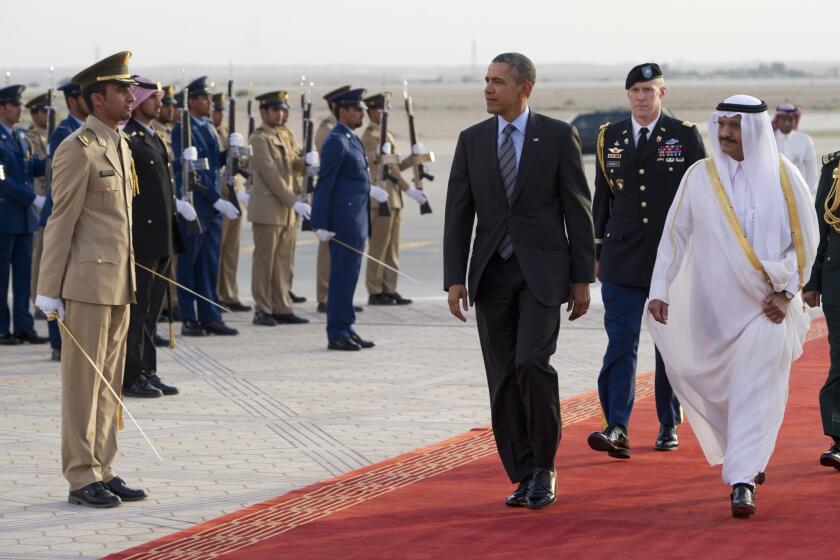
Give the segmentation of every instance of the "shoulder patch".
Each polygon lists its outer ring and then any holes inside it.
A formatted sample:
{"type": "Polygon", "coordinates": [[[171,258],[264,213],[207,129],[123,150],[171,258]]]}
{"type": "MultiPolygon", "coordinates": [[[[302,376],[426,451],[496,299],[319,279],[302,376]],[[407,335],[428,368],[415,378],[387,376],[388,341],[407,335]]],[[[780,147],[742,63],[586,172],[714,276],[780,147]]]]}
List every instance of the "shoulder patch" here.
{"type": "Polygon", "coordinates": [[[822,165],[828,165],[833,163],[840,159],[840,150],[832,153],[822,156],[822,165]]]}
{"type": "Polygon", "coordinates": [[[696,126],[696,124],[690,121],[683,121],[681,124],[686,127],[689,128],[691,128],[696,126]]]}
{"type": "Polygon", "coordinates": [[[97,138],[96,133],[90,129],[85,128],[78,134],[77,138],[84,146],[88,146],[90,142],[91,142],[97,138]]]}

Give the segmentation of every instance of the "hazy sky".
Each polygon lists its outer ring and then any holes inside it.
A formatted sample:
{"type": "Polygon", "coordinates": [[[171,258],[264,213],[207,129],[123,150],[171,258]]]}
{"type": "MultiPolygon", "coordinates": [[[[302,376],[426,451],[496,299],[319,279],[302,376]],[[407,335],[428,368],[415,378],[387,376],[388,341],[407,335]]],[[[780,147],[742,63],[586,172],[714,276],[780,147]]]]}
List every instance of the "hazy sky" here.
{"type": "Polygon", "coordinates": [[[242,65],[324,65],[341,64],[429,66],[470,64],[472,40],[476,41],[479,65],[499,52],[515,50],[529,55],[537,63],[574,62],[614,64],[650,60],[673,64],[772,61],[840,60],[837,38],[840,7],[838,0],[757,1],[731,0],[575,0],[503,1],[495,0],[392,0],[387,2],[287,0],[179,1],[135,2],[42,0],[35,5],[4,0],[0,12],[5,23],[0,68],[30,67],[82,67],[93,61],[96,52],[103,56],[122,50],[132,50],[137,66],[225,65],[230,58],[242,65]]]}

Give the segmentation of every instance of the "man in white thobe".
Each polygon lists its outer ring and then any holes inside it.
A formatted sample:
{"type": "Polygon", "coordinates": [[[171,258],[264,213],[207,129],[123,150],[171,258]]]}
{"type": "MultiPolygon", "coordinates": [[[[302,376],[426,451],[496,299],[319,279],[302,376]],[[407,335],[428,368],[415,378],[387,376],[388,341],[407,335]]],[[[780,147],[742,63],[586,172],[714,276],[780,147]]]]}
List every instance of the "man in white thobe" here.
{"type": "Polygon", "coordinates": [[[816,249],[817,223],[808,188],[798,169],[778,153],[765,103],[753,97],[738,94],[718,105],[709,122],[710,158],[696,162],[685,174],[668,215],[658,251],[650,292],[648,326],[665,362],[669,378],[710,465],[723,464],[722,477],[732,487],[731,504],[733,517],[747,517],[755,513],[755,485],[764,482],[764,472],[775,446],[786,403],[791,362],[800,356],[809,324],[799,293],[808,278],[816,249]]]}
{"type": "Polygon", "coordinates": [[[776,108],[776,112],[772,121],[775,137],[779,152],[795,165],[805,179],[811,193],[815,195],[818,184],[818,178],[817,163],[814,144],[812,138],[808,135],[799,131],[798,127],[802,111],[796,106],[790,103],[784,103],[776,108]]]}

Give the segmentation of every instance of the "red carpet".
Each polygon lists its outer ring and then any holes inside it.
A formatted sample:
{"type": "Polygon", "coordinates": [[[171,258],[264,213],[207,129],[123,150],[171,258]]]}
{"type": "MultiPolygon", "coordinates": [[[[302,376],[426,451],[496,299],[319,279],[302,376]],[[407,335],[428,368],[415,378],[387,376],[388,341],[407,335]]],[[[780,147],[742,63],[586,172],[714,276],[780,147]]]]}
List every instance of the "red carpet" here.
{"type": "MultiPolygon", "coordinates": [[[[653,398],[638,399],[631,429],[633,459],[621,462],[588,449],[586,434],[601,427],[596,395],[590,393],[563,402],[564,430],[558,458],[558,502],[539,512],[504,507],[503,498],[513,488],[506,481],[488,430],[476,430],[453,439],[245,509],[170,536],[108,557],[112,559],[294,559],[549,558],[597,559],[618,558],[840,558],[840,547],[835,543],[840,517],[835,493],[840,486],[840,472],[820,466],[817,457],[830,443],[821,431],[817,395],[827,372],[828,352],[824,321],[815,322],[804,356],[794,364],[788,408],[776,451],[767,470],[767,483],[757,492],[758,515],[746,521],[729,516],[728,489],[721,481],[719,468],[708,467],[688,425],[681,427],[681,450],[667,454],[651,450],[657,427],[653,398]]],[[[650,375],[640,378],[640,396],[651,393],[650,375]]]]}

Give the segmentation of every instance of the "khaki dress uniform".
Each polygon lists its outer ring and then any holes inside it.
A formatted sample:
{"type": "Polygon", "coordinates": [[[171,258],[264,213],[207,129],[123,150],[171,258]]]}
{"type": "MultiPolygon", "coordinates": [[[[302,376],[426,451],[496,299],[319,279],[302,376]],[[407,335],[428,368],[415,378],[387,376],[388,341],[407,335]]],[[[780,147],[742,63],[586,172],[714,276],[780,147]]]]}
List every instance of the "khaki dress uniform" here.
{"type": "MultiPolygon", "coordinates": [[[[293,131],[287,125],[281,125],[277,130],[286,147],[286,153],[293,171],[291,179],[294,193],[300,198],[303,193],[305,186],[303,181],[305,168],[305,163],[294,163],[301,158],[301,150],[296,141],[293,131]]],[[[291,275],[289,289],[292,290],[294,275],[294,268],[296,245],[300,230],[300,226],[293,228],[290,241],[291,245],[291,261],[290,265],[291,275]]],[[[297,223],[303,223],[299,219],[297,223]]]]}
{"type": "MultiPolygon", "coordinates": [[[[123,133],[110,128],[91,115],[82,127],[61,144],[52,161],[52,185],[53,211],[46,228],[37,294],[64,299],[66,325],[116,391],[122,386],[130,303],[134,301],[135,284],[132,233],[133,161],[127,138],[123,133]]],[[[98,481],[109,482],[116,474],[112,466],[117,454],[118,403],[74,342],[62,331],[62,470],[73,491],[98,481]]]]}
{"type": "MultiPolygon", "coordinates": [[[[219,272],[217,287],[217,295],[222,304],[239,303],[237,275],[238,261],[240,251],[241,229],[241,219],[230,220],[224,217],[223,223],[219,272]]],[[[225,125],[216,128],[220,150],[227,150],[228,129],[225,125]]],[[[221,198],[229,201],[236,196],[236,192],[230,193],[228,187],[223,181],[221,188],[221,198]]],[[[235,179],[235,191],[242,179],[237,175],[235,179]]]]}
{"type": "MultiPolygon", "coordinates": [[[[316,266],[316,299],[319,304],[327,304],[330,268],[329,242],[320,242],[318,248],[316,266]]],[[[320,151],[329,133],[337,124],[337,118],[333,115],[331,115],[320,122],[315,134],[314,143],[316,148],[320,151]]]]}
{"type": "Polygon", "coordinates": [[[249,140],[252,147],[251,168],[251,190],[248,208],[248,219],[252,224],[254,247],[252,275],[252,292],[255,302],[255,311],[273,315],[284,315],[292,313],[292,303],[289,295],[294,233],[297,228],[297,217],[292,207],[299,199],[294,190],[293,175],[296,160],[287,153],[286,143],[277,129],[262,125],[256,129],[249,140]]]}
{"type": "MultiPolygon", "coordinates": [[[[34,303],[38,280],[39,267],[43,244],[43,229],[38,229],[34,232],[33,243],[33,252],[31,274],[31,298],[34,303]]],[[[47,155],[47,129],[33,125],[28,129],[28,136],[35,154],[41,159],[46,159],[47,155]]],[[[46,186],[46,181],[45,177],[35,177],[33,185],[36,195],[45,196],[46,186]]]]}
{"type": "MultiPolygon", "coordinates": [[[[372,229],[368,251],[370,255],[394,268],[399,270],[399,243],[401,212],[404,206],[402,192],[408,190],[409,184],[403,179],[398,164],[388,164],[388,173],[399,180],[395,183],[383,180],[380,186],[388,192],[388,201],[390,216],[379,216],[379,202],[371,198],[371,219],[372,229]]],[[[398,274],[368,259],[366,271],[366,288],[370,295],[396,293],[398,274]]],[[[369,124],[363,134],[362,139],[371,167],[371,177],[381,177],[379,168],[381,164],[377,163],[381,137],[379,126],[375,124],[369,124]]],[[[395,139],[392,133],[387,132],[388,141],[394,148],[395,139]]]]}

